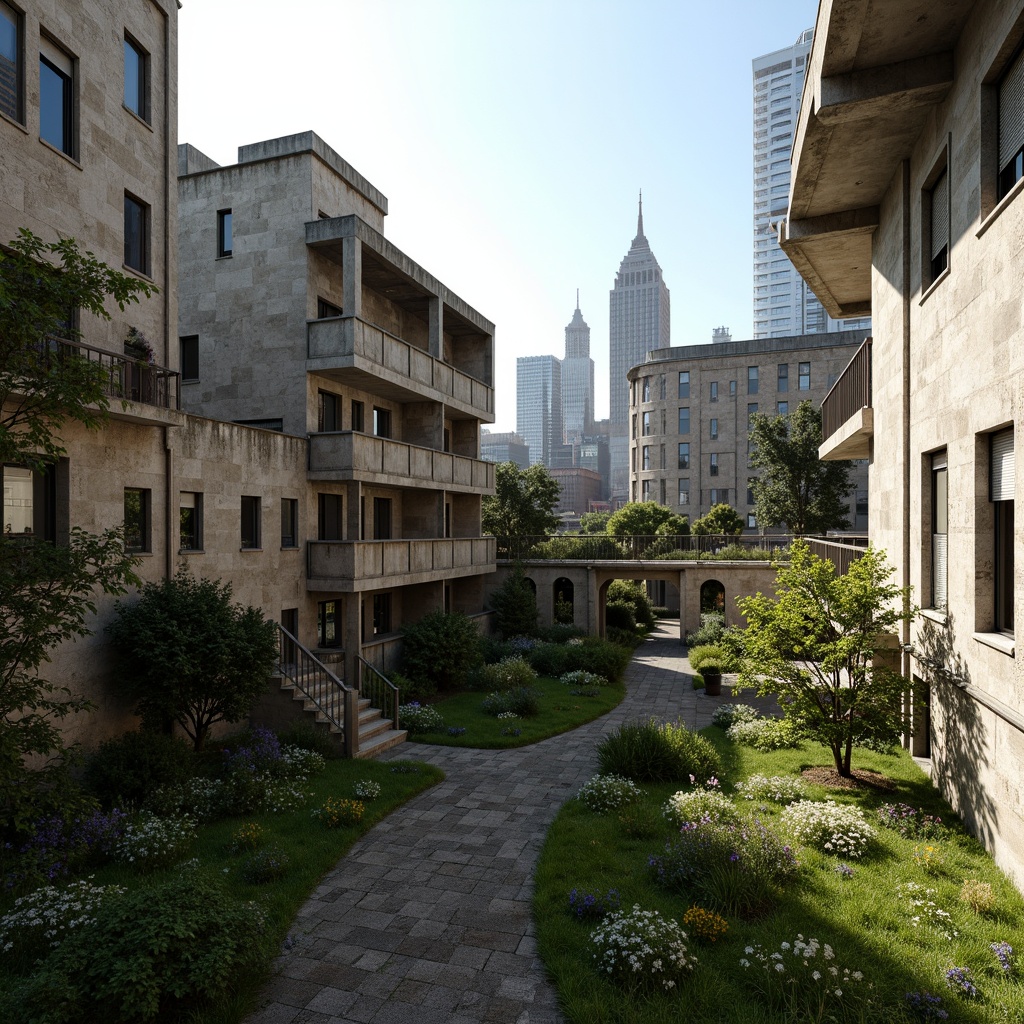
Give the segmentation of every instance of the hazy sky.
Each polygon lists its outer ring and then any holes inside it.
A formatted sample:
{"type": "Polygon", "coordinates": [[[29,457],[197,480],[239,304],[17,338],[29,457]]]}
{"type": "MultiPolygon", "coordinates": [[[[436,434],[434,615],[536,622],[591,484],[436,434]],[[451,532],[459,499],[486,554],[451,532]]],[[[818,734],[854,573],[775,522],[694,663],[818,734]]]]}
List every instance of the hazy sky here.
{"type": "Polygon", "coordinates": [[[496,325],[496,430],[515,430],[515,357],[533,354],[564,355],[564,329],[572,317],[578,287],[582,314],[591,327],[598,417],[608,415],[608,291],[636,230],[637,192],[643,188],[645,231],[671,292],[673,345],[710,342],[712,328],[725,324],[739,340],[752,333],[752,58],[793,43],[816,16],[816,0],[619,0],[289,0],[185,0],[179,15],[179,141],[191,143],[221,164],[234,163],[239,145],[313,129],[389,198],[385,233],[392,242],[496,325]]]}

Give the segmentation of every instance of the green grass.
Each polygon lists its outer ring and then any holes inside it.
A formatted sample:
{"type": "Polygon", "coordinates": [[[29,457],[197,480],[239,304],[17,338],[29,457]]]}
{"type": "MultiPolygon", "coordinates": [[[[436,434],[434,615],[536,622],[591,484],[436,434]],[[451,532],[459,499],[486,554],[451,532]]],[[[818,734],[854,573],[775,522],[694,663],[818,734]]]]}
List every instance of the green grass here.
{"type": "MultiPolygon", "coordinates": [[[[680,921],[689,901],[658,886],[646,867],[649,855],[659,853],[672,833],[657,811],[677,785],[644,785],[645,799],[626,817],[622,812],[601,816],[570,799],[550,828],[536,874],[534,904],[539,953],[556,984],[567,1020],[581,1024],[656,1024],[679,1021],[759,1024],[816,1019],[766,1006],[754,985],[757,971],[738,966],[746,946],[760,943],[768,953],[801,934],[833,945],[839,965],[861,970],[873,986],[872,1002],[865,1011],[838,1020],[900,1022],[921,1019],[907,1015],[905,993],[926,990],[942,997],[951,1020],[971,1024],[1024,1021],[1024,982],[1003,977],[988,944],[1003,940],[1024,955],[1024,899],[968,834],[909,756],[857,753],[853,767],[877,770],[893,780],[892,791],[829,789],[809,785],[809,797],[858,804],[875,825],[875,808],[882,803],[904,802],[942,816],[953,827],[946,839],[926,842],[940,847],[946,860],[940,873],[927,873],[913,861],[914,847],[925,845],[878,826],[875,848],[852,865],[854,877],[844,880],[835,873],[836,859],[808,848],[799,849],[800,868],[771,913],[756,920],[728,919],[729,931],[713,945],[690,942],[700,962],[677,992],[634,1000],[593,971],[589,943],[591,926],[577,921],[568,911],[568,892],[573,888],[604,892],[613,887],[620,891],[623,910],[636,904],[680,921]],[[928,927],[914,927],[894,891],[897,884],[911,880],[937,889],[937,902],[951,913],[959,937],[950,942],[928,927]],[[959,888],[966,877],[989,882],[998,897],[994,912],[978,917],[958,901],[959,888]],[[954,965],[971,967],[982,998],[970,1001],[947,988],[944,972],[954,965]]],[[[722,791],[733,795],[734,783],[754,773],[773,775],[796,774],[805,767],[832,763],[827,749],[807,742],[797,749],[764,754],[729,743],[719,728],[703,730],[723,755],[722,791]]],[[[741,799],[738,803],[769,824],[778,823],[781,806],[761,808],[741,799]]]]}
{"type": "Polygon", "coordinates": [[[444,721],[443,729],[410,737],[411,741],[468,748],[503,749],[524,746],[565,732],[598,718],[619,704],[625,696],[625,686],[621,682],[599,687],[597,697],[570,696],[570,687],[554,679],[541,677],[531,685],[540,693],[540,712],[537,716],[512,720],[501,720],[483,713],[481,706],[486,694],[479,692],[467,692],[434,702],[432,706],[440,713],[444,721]],[[450,727],[462,727],[467,730],[462,736],[450,736],[446,730],[450,727]],[[519,736],[502,735],[502,731],[510,727],[521,730],[519,736]]]}

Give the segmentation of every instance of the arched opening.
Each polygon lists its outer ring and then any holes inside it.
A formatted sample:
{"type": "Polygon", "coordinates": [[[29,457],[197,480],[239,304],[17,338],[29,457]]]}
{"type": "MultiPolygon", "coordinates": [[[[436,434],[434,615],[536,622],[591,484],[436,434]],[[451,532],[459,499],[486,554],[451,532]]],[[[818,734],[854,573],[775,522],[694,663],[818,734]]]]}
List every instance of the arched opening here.
{"type": "Polygon", "coordinates": [[[574,602],[574,583],[566,577],[560,577],[553,583],[554,613],[554,620],[556,624],[572,625],[575,621],[574,602]]]}
{"type": "Polygon", "coordinates": [[[702,585],[700,591],[700,606],[701,614],[715,612],[725,615],[725,588],[719,580],[707,580],[702,585]]]}
{"type": "Polygon", "coordinates": [[[536,583],[531,577],[525,577],[525,582],[530,588],[533,593],[535,600],[537,593],[537,588],[536,583]]]}

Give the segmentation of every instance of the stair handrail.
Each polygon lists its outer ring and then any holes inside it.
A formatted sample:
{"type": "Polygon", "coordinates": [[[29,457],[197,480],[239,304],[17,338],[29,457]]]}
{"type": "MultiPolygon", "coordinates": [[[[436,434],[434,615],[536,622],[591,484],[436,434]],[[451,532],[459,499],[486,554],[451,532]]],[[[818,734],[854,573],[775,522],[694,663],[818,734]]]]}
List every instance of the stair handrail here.
{"type": "Polygon", "coordinates": [[[359,689],[360,695],[370,700],[371,707],[380,710],[382,717],[391,719],[395,730],[399,729],[399,687],[386,678],[382,673],[357,654],[356,659],[360,667],[360,680],[359,689]]]}
{"type": "Polygon", "coordinates": [[[275,622],[278,632],[278,671],[294,685],[327,719],[334,726],[342,730],[346,743],[350,735],[348,716],[349,703],[345,698],[345,694],[353,692],[353,687],[349,686],[318,659],[287,630],[275,622]]]}

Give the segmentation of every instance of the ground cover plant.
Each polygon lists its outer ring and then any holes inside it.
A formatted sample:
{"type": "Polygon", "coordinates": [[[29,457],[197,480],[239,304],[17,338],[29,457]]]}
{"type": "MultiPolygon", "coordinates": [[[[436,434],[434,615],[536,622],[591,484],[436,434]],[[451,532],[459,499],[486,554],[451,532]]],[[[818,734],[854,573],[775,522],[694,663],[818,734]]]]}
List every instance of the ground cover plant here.
{"type": "Polygon", "coordinates": [[[961,825],[911,759],[903,753],[863,752],[858,767],[878,773],[888,787],[827,788],[802,772],[832,763],[831,749],[806,740],[799,748],[762,752],[727,740],[724,724],[704,731],[719,756],[718,787],[655,781],[636,782],[642,796],[625,808],[597,813],[583,800],[567,801],[549,831],[536,873],[534,905],[539,952],[557,987],[567,1021],[661,1024],[683,1020],[744,1024],[827,1022],[904,1024],[935,1019],[977,1024],[1024,1020],[1024,984],[1015,962],[1024,941],[1024,899],[961,825]],[[575,914],[570,892],[599,895],[614,890],[622,912],[636,907],[680,928],[671,934],[650,928],[642,992],[595,963],[593,933],[610,919],[575,914]],[[802,801],[825,806],[823,820],[848,839],[859,856],[823,849],[833,833],[804,843],[787,829],[784,809],[802,801]],[[697,961],[667,989],[650,966],[660,953],[668,956],[679,944],[697,961]],[[928,844],[941,853],[941,867],[932,872],[913,854],[928,844]],[[755,873],[742,867],[752,848],[767,859],[755,873]],[[645,816],[654,831],[627,828],[627,815],[645,816]],[[940,817],[944,831],[921,838],[919,828],[940,817]],[[732,815],[712,816],[722,799],[731,799],[732,815]],[[918,823],[905,834],[881,819],[918,823]],[[679,826],[680,818],[699,816],[700,827],[679,826]],[[903,805],[898,812],[878,812],[887,805],[903,805]],[[851,837],[874,833],[862,846],[851,837]],[[739,821],[747,839],[735,833],[739,821]]]}

